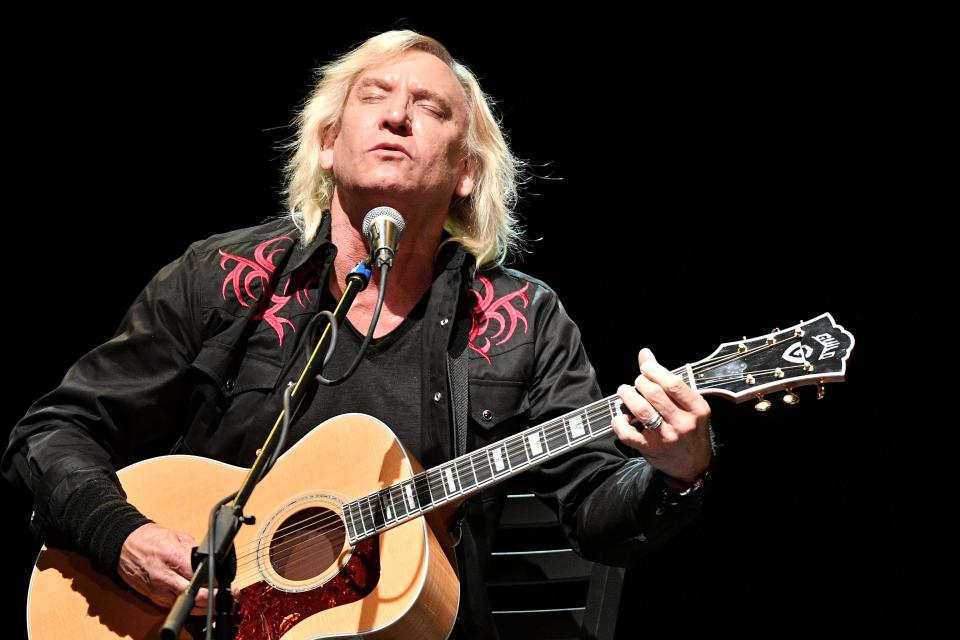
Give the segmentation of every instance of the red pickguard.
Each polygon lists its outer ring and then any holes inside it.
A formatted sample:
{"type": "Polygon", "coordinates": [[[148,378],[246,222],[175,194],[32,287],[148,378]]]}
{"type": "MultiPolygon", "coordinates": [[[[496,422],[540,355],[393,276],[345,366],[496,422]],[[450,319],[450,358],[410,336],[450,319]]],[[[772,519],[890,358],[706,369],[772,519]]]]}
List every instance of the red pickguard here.
{"type": "Polygon", "coordinates": [[[237,627],[236,640],[261,640],[265,638],[279,638],[302,620],[321,611],[359,600],[369,594],[378,583],[380,575],[380,562],[378,538],[374,537],[362,541],[354,548],[351,558],[340,572],[330,581],[310,591],[292,593],[278,590],[263,580],[241,589],[235,596],[239,620],[237,627]]]}

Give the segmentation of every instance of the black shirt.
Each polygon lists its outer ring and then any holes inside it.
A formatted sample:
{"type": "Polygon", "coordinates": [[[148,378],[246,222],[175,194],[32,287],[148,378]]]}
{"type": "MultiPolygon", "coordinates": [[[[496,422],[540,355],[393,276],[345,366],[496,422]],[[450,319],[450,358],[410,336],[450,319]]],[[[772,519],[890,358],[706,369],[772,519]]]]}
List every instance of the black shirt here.
{"type": "MultiPolygon", "coordinates": [[[[422,387],[420,358],[422,347],[422,322],[429,296],[429,290],[399,326],[388,334],[372,341],[356,370],[346,381],[334,387],[320,386],[312,397],[308,407],[303,408],[291,427],[290,442],[296,442],[312,429],[326,420],[347,413],[364,413],[380,420],[389,426],[408,450],[420,461],[424,447],[422,439],[429,437],[421,427],[421,405],[422,387]]],[[[329,379],[339,378],[349,368],[362,344],[364,336],[347,320],[340,328],[335,349],[322,374],[329,379]]]]}

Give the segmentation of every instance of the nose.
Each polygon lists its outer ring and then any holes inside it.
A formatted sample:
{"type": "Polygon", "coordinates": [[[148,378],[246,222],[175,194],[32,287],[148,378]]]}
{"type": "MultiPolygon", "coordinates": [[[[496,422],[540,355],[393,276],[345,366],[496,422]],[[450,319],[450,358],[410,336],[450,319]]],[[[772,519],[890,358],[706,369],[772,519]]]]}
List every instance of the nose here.
{"type": "Polygon", "coordinates": [[[384,109],[381,119],[381,127],[386,128],[396,133],[405,135],[409,133],[411,128],[410,113],[410,106],[412,102],[409,95],[404,91],[396,91],[384,104],[384,109]]]}

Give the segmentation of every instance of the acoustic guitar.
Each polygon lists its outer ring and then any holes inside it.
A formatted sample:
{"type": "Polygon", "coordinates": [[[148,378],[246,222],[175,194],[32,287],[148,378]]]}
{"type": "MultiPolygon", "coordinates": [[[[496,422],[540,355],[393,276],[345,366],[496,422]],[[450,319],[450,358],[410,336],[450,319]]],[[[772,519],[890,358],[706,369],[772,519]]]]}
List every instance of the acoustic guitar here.
{"type": "MultiPolygon", "coordinates": [[[[623,409],[615,394],[425,471],[406,451],[386,424],[363,414],[348,414],[323,422],[284,454],[252,494],[244,513],[256,516],[256,525],[242,527],[235,541],[238,574],[232,584],[238,617],[237,639],[300,640],[361,635],[371,638],[445,638],[451,633],[458,607],[459,584],[444,521],[467,496],[613,432],[611,422],[623,409]]],[[[821,385],[842,380],[855,339],[826,313],[812,320],[764,336],[722,344],[708,357],[673,371],[695,390],[740,402],[756,397],[758,410],[770,405],[763,395],[785,389],[790,403],[794,386],[821,385]]],[[[125,586],[118,577],[97,572],[86,558],[73,551],[43,547],[32,575],[28,600],[28,628],[34,640],[137,639],[156,638],[167,612],[125,586]]],[[[248,470],[199,457],[177,455],[145,460],[117,472],[129,500],[153,521],[200,539],[207,528],[208,510],[219,498],[236,490],[248,470]]]]}

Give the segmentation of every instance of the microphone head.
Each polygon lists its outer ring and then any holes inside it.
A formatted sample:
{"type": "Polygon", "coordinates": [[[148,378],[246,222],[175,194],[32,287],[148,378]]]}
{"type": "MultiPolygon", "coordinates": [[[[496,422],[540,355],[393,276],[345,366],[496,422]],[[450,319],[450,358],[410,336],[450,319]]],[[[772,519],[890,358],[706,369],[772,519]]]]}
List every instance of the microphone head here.
{"type": "Polygon", "coordinates": [[[405,222],[399,212],[390,207],[380,206],[369,211],[364,218],[362,231],[371,246],[371,258],[379,268],[386,264],[392,267],[394,255],[405,227],[405,222]]]}
{"type": "Polygon", "coordinates": [[[398,236],[402,234],[405,228],[405,222],[402,216],[396,209],[386,206],[381,206],[370,210],[366,215],[363,221],[362,228],[362,233],[368,240],[372,241],[371,232],[378,218],[386,217],[397,226],[396,232],[398,236]]]}

